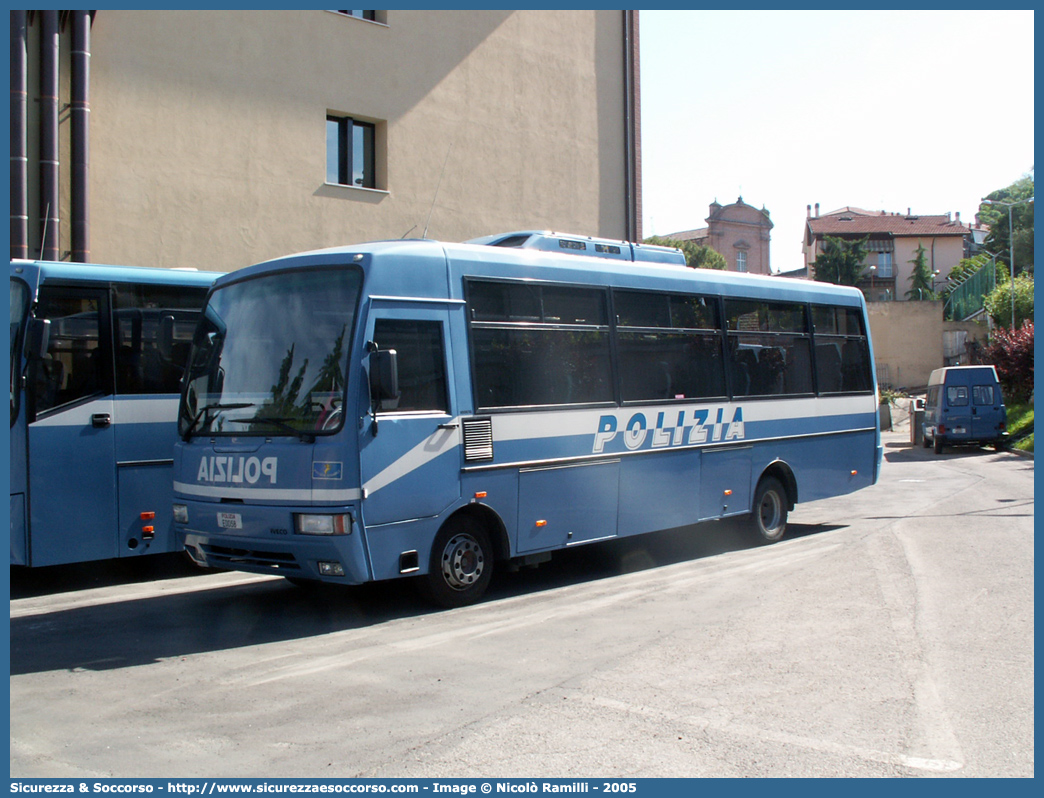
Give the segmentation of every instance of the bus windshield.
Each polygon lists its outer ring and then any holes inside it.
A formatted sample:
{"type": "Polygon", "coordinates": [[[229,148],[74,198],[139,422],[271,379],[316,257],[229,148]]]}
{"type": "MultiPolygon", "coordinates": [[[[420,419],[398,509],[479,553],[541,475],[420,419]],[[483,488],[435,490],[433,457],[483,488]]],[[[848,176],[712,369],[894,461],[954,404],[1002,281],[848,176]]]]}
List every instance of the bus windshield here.
{"type": "Polygon", "coordinates": [[[256,435],[293,435],[303,438],[337,431],[342,426],[347,361],[362,276],[360,271],[343,267],[276,273],[233,283],[213,291],[194,337],[179,418],[179,432],[185,440],[195,434],[241,436],[256,435]]]}

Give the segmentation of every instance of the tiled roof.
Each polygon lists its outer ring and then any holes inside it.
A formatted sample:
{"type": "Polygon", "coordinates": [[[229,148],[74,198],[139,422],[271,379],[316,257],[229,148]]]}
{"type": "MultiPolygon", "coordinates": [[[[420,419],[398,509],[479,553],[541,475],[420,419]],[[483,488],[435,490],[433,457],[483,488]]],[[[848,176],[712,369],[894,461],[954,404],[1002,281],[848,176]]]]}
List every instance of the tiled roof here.
{"type": "Polygon", "coordinates": [[[708,228],[704,227],[699,229],[670,233],[661,237],[681,241],[697,241],[706,238],[709,232],[708,228]]]}
{"type": "Polygon", "coordinates": [[[869,213],[852,208],[847,208],[823,216],[808,218],[807,223],[814,236],[853,234],[857,235],[882,234],[897,236],[964,236],[970,233],[970,227],[951,219],[949,215],[911,215],[880,213],[869,213]]]}

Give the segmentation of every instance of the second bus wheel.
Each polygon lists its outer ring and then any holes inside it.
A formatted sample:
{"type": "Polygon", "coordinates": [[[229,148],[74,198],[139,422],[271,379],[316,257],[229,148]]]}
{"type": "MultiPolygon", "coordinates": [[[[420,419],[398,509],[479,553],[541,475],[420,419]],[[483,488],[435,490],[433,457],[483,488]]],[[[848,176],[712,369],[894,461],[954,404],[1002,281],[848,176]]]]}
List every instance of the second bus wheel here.
{"type": "Polygon", "coordinates": [[[757,540],[762,543],[772,543],[781,539],[785,533],[788,514],[788,497],[782,484],[775,477],[764,477],[757,486],[752,507],[751,526],[757,540]]]}
{"type": "Polygon", "coordinates": [[[423,582],[424,593],[435,603],[446,608],[454,608],[474,603],[483,595],[491,579],[494,563],[493,551],[486,530],[469,519],[451,519],[437,535],[432,550],[428,573],[423,582]]]}

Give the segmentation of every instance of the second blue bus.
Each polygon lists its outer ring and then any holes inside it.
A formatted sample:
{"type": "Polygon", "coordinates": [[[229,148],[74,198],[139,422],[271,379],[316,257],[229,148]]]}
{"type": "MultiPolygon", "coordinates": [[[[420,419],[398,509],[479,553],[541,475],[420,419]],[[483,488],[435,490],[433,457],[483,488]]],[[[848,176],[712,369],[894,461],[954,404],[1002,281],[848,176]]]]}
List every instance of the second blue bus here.
{"type": "Polygon", "coordinates": [[[678,250],[538,232],[520,232],[455,244],[421,240],[382,242],[301,254],[250,267],[217,280],[195,335],[181,403],[175,462],[175,521],[190,555],[202,565],[283,576],[293,581],[353,584],[415,575],[435,602],[450,607],[472,603],[484,593],[496,566],[540,563],[556,550],[733,516],[747,516],[759,541],[773,542],[785,533],[788,512],[797,503],[845,494],[875,483],[882,458],[872,348],[862,294],[855,288],[686,268],[678,250]]]}

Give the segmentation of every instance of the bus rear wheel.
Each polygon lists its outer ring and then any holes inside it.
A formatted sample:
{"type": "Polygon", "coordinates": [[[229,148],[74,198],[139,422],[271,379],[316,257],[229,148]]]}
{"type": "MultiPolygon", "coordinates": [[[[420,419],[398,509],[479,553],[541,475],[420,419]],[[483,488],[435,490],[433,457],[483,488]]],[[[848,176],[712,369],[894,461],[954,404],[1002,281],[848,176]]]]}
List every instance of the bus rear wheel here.
{"type": "Polygon", "coordinates": [[[431,601],[444,608],[454,608],[472,604],[480,598],[488,586],[492,576],[494,557],[488,534],[482,527],[467,519],[455,519],[447,523],[436,537],[432,550],[429,571],[422,584],[424,592],[431,601]]]}
{"type": "Polygon", "coordinates": [[[764,477],[757,486],[752,507],[751,522],[751,529],[758,542],[766,544],[775,542],[781,539],[785,533],[788,514],[788,501],[786,492],[781,482],[773,477],[764,477]]]}

